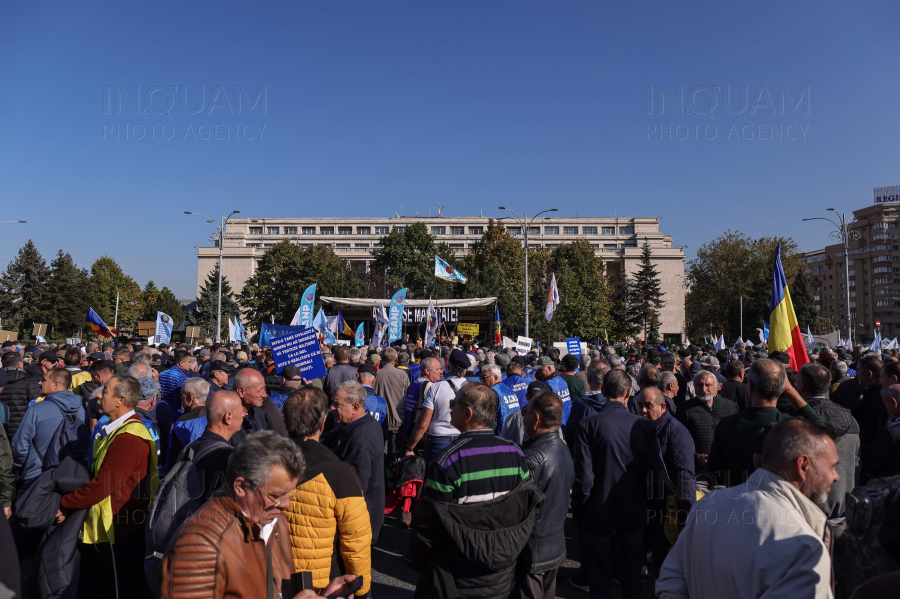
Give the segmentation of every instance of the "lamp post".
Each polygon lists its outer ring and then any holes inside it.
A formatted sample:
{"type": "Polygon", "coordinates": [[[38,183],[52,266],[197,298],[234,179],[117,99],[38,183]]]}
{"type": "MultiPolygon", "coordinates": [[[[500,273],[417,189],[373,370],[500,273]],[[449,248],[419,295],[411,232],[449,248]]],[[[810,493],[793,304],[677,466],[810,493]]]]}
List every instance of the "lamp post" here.
{"type": "Polygon", "coordinates": [[[860,232],[854,230],[850,230],[849,226],[854,221],[847,221],[845,214],[839,213],[834,208],[828,208],[827,210],[833,212],[838,221],[836,222],[830,218],[818,217],[801,219],[804,221],[819,220],[825,220],[833,224],[838,229],[829,234],[830,239],[840,240],[843,246],[844,253],[845,275],[846,303],[846,320],[848,339],[852,340],[852,332],[850,312],[850,292],[849,269],[849,239],[859,240],[860,236],[860,232]]]}
{"type": "Polygon", "coordinates": [[[217,317],[216,342],[221,342],[221,323],[222,305],[221,301],[222,287],[223,250],[227,221],[232,216],[241,212],[236,210],[226,217],[221,217],[221,225],[204,214],[185,211],[184,214],[189,215],[198,215],[206,218],[208,222],[216,227],[219,238],[219,264],[218,287],[218,304],[217,317]]]}
{"type": "Polygon", "coordinates": [[[529,337],[529,294],[528,271],[528,228],[540,214],[557,211],[556,208],[545,210],[536,214],[529,222],[525,212],[521,218],[513,211],[504,207],[499,207],[499,209],[508,211],[514,215],[517,222],[523,227],[524,231],[525,263],[525,337],[529,337]]]}

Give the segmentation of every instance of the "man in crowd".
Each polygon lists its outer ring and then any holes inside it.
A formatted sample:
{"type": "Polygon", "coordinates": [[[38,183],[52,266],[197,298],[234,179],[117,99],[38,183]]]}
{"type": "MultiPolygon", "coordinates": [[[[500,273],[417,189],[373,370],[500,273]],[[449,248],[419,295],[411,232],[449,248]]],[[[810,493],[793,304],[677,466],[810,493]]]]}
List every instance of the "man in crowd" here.
{"type": "Polygon", "coordinates": [[[159,381],[161,389],[161,398],[169,407],[172,414],[177,416],[180,412],[181,408],[181,387],[188,378],[188,373],[191,367],[191,356],[187,351],[181,350],[177,350],[173,358],[174,366],[164,371],[159,374],[159,381]]]}
{"type": "Polygon", "coordinates": [[[663,374],[668,372],[674,375],[678,385],[676,396],[671,396],[663,390],[665,394],[673,400],[676,410],[684,402],[687,385],[687,380],[681,372],[676,371],[676,355],[667,351],[660,357],[660,369],[663,374]]]}
{"type": "Polygon", "coordinates": [[[230,443],[232,436],[240,430],[242,425],[244,408],[236,393],[228,391],[220,391],[206,401],[206,415],[207,427],[199,437],[187,446],[193,449],[195,469],[197,469],[202,497],[209,499],[215,491],[225,483],[227,463],[234,449],[230,443]]]}
{"type": "Polygon", "coordinates": [[[605,597],[609,595],[613,566],[610,557],[614,552],[618,557],[616,570],[624,599],[637,599],[641,593],[640,576],[644,553],[644,532],[648,511],[647,477],[662,468],[655,428],[649,420],[630,413],[626,406],[631,390],[631,379],[624,370],[613,369],[604,376],[602,390],[608,404],[598,413],[583,419],[577,424],[572,447],[575,467],[575,481],[572,493],[572,510],[579,532],[582,559],[587,561],[588,581],[592,597],[605,597]]]}
{"type": "MultiPolygon", "coordinates": [[[[430,387],[441,379],[443,371],[443,361],[428,355],[424,355],[420,364],[421,377],[413,381],[407,389],[404,411],[403,428],[403,437],[405,446],[409,448],[413,430],[421,418],[422,406],[425,395],[430,387]]],[[[429,423],[425,423],[417,440],[427,431],[429,423]]],[[[430,423],[431,413],[428,417],[430,423]]],[[[429,351],[423,349],[423,353],[429,351]]]]}
{"type": "Polygon", "coordinates": [[[565,381],[569,389],[570,397],[572,401],[584,395],[587,391],[585,383],[580,377],[576,376],[576,370],[578,370],[579,362],[578,357],[568,354],[562,360],[562,371],[560,374],[561,378],[565,381]]]}
{"type": "Polygon", "coordinates": [[[361,484],[355,468],[337,458],[335,454],[319,442],[329,408],[327,396],[319,389],[307,387],[294,392],[284,404],[283,412],[290,437],[301,451],[305,462],[303,473],[299,480],[299,490],[285,509],[285,515],[290,533],[294,565],[298,572],[311,571],[314,587],[325,587],[328,583],[334,563],[341,563],[342,572],[363,577],[363,586],[356,595],[365,595],[371,586],[371,524],[361,484]]]}
{"type": "Polygon", "coordinates": [[[571,423],[566,427],[565,439],[570,448],[573,446],[573,436],[577,423],[586,417],[597,413],[608,402],[602,393],[603,376],[611,369],[605,360],[597,359],[592,361],[587,370],[587,375],[589,388],[585,395],[572,402],[572,407],[569,419],[571,423]]]}
{"type": "Polygon", "coordinates": [[[900,385],[891,385],[883,390],[883,399],[888,417],[888,424],[878,431],[873,439],[862,446],[862,458],[873,478],[893,476],[900,474],[900,385]]]}
{"type": "Polygon", "coordinates": [[[727,380],[723,383],[719,393],[723,397],[729,399],[737,404],[740,410],[745,410],[749,405],[747,385],[744,384],[745,372],[741,361],[733,360],[727,363],[723,371],[723,375],[727,380]]]}
{"type": "Polygon", "coordinates": [[[62,521],[72,510],[89,510],[85,518],[82,540],[80,546],[81,565],[77,597],[152,597],[144,572],[145,545],[144,528],[150,503],[158,485],[156,445],[135,409],[142,396],[141,386],[137,379],[127,376],[115,376],[106,383],[101,399],[102,411],[111,421],[103,427],[101,438],[94,442],[91,470],[92,480],[84,487],[62,497],[57,521],[62,521]]]}
{"type": "Polygon", "coordinates": [[[719,384],[714,374],[704,369],[694,377],[693,382],[695,396],[685,401],[674,415],[687,429],[694,441],[695,451],[697,482],[698,489],[705,492],[709,487],[709,480],[706,474],[708,457],[712,445],[715,429],[721,420],[738,412],[738,406],[734,402],[718,395],[719,384]]]}
{"type": "Polygon", "coordinates": [[[451,403],[460,389],[470,382],[464,378],[470,364],[467,356],[461,349],[454,349],[449,356],[449,376],[441,382],[434,381],[425,394],[420,413],[410,438],[406,442],[406,455],[411,455],[427,430],[428,434],[428,443],[424,457],[429,466],[436,456],[452,443],[460,433],[451,423],[451,403]]]}
{"type": "Polygon", "coordinates": [[[402,406],[410,381],[408,372],[396,368],[398,354],[395,349],[388,347],[383,352],[383,357],[374,386],[375,394],[385,399],[387,403],[386,434],[387,434],[386,455],[393,457],[403,448],[397,446],[397,437],[402,421],[402,406]]]}
{"type": "Polygon", "coordinates": [[[235,392],[240,399],[244,409],[243,426],[230,440],[231,444],[236,447],[250,435],[259,431],[274,430],[267,412],[263,410],[263,404],[267,399],[265,391],[265,380],[258,371],[246,368],[239,371],[235,376],[233,383],[235,392]]]}
{"type": "Polygon", "coordinates": [[[124,375],[129,367],[131,366],[132,352],[126,347],[120,347],[113,354],[113,362],[115,366],[115,374],[120,375],[124,375]]]}
{"type": "Polygon", "coordinates": [[[367,396],[364,408],[384,429],[387,410],[386,401],[383,397],[376,395],[372,386],[376,379],[377,371],[373,365],[369,364],[363,364],[358,366],[357,375],[357,381],[362,385],[366,392],[367,396]]]}
{"type": "Polygon", "coordinates": [[[829,388],[829,393],[833,395],[840,384],[852,378],[848,374],[848,367],[845,361],[836,360],[831,363],[829,369],[832,379],[829,388]]]}
{"type": "Polygon", "coordinates": [[[303,384],[303,380],[302,373],[298,367],[293,365],[289,365],[284,367],[280,375],[280,386],[276,388],[270,395],[270,399],[279,409],[283,409],[283,406],[287,398],[303,384]]]}
{"type": "Polygon", "coordinates": [[[555,394],[544,392],[536,395],[521,412],[528,440],[523,443],[522,448],[530,476],[545,495],[539,518],[532,532],[521,558],[517,589],[513,596],[525,599],[554,599],[558,569],[566,560],[566,543],[564,525],[567,518],[570,492],[574,482],[574,467],[569,450],[559,435],[562,418],[562,403],[555,394]]]}
{"type": "MultiPolygon", "coordinates": [[[[213,359],[210,363],[208,371],[209,375],[208,381],[210,384],[210,388],[209,392],[210,396],[217,392],[225,390],[229,391],[233,390],[233,383],[230,378],[231,373],[235,371],[232,365],[222,360],[213,359]]],[[[219,352],[214,355],[224,355],[219,352]]]]}
{"type": "Polygon", "coordinates": [[[198,439],[207,428],[207,410],[206,405],[209,389],[209,383],[200,377],[190,377],[183,385],[181,390],[183,414],[176,419],[169,436],[170,442],[167,454],[167,468],[171,468],[177,460],[184,446],[198,439]]]}
{"type": "MultiPolygon", "coordinates": [[[[873,439],[886,422],[886,411],[881,395],[882,387],[881,378],[883,363],[878,355],[867,355],[858,359],[856,363],[857,377],[839,385],[832,396],[832,400],[843,407],[850,409],[860,428],[860,443],[865,444],[873,439]]],[[[863,471],[867,470],[867,466],[864,461],[862,465],[863,471]]]]}
{"type": "Polygon", "coordinates": [[[462,387],[451,404],[451,422],[461,435],[440,453],[428,469],[425,487],[414,508],[412,519],[413,533],[410,550],[413,568],[419,573],[416,597],[443,598],[507,597],[513,589],[517,559],[528,540],[539,513],[543,495],[529,476],[523,452],[513,443],[498,437],[493,433],[499,400],[496,392],[484,384],[471,382],[462,387]],[[454,522],[452,529],[446,522],[454,522]]]}
{"type": "Polygon", "coordinates": [[[335,348],[333,356],[335,363],[328,372],[325,384],[325,390],[329,398],[333,398],[339,385],[345,381],[356,381],[356,375],[357,367],[349,363],[349,355],[350,351],[348,347],[342,345],[335,348]]]}
{"type": "Polygon", "coordinates": [[[25,372],[23,363],[19,353],[11,351],[0,356],[0,364],[7,375],[7,383],[0,393],[0,399],[9,409],[9,419],[7,423],[7,432],[10,437],[14,437],[18,428],[24,417],[29,402],[41,395],[41,385],[25,372]]]}
{"type": "Polygon", "coordinates": [[[524,359],[520,356],[514,356],[508,365],[506,371],[507,377],[504,383],[510,387],[517,396],[519,400],[519,405],[523,407],[527,402],[526,392],[529,384],[533,380],[524,376],[524,359]]]}
{"type": "Polygon", "coordinates": [[[543,364],[536,373],[535,378],[547,384],[560,398],[563,403],[563,421],[562,428],[565,430],[572,405],[571,396],[568,385],[565,380],[561,377],[552,364],[543,364]]]}
{"type": "Polygon", "coordinates": [[[82,403],[86,407],[93,398],[99,397],[102,387],[115,373],[115,366],[110,360],[94,360],[88,370],[92,377],[92,380],[86,381],[80,386],[79,393],[82,398],[82,403]]]}
{"type": "Polygon", "coordinates": [[[497,424],[496,433],[501,436],[504,431],[504,424],[511,415],[520,409],[518,398],[511,388],[502,382],[501,369],[495,364],[486,364],[482,368],[479,374],[480,381],[489,386],[498,394],[499,400],[499,406],[496,420],[497,424]]]}
{"type": "Polygon", "coordinates": [[[838,462],[837,451],[827,430],[804,420],[792,418],[777,423],[763,442],[761,467],[752,474],[746,483],[734,489],[714,491],[700,501],[690,513],[685,527],[663,565],[656,586],[656,595],[662,599],[691,597],[691,599],[781,597],[832,598],[832,577],[830,552],[826,544],[826,516],[815,505],[825,500],[831,487],[839,478],[835,468],[838,462]],[[735,514],[753,516],[740,518],[739,524],[729,517],[735,514]]]}
{"type": "Polygon", "coordinates": [[[384,519],[385,494],[384,475],[384,438],[381,425],[365,410],[367,395],[365,389],[357,381],[346,381],[338,386],[331,404],[335,422],[341,426],[333,443],[332,449],[339,459],[355,467],[361,483],[369,513],[373,544],[377,542],[384,519]]]}

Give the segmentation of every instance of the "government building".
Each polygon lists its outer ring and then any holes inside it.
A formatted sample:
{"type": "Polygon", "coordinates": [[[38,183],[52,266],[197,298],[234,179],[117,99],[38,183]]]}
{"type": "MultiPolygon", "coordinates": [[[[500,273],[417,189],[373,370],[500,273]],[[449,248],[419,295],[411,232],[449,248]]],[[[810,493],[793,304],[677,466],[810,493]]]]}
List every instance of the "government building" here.
{"type": "MultiPolygon", "coordinates": [[[[223,275],[237,294],[253,274],[258,261],[268,248],[286,239],[301,246],[327,245],[364,275],[374,260],[372,250],[380,246],[379,239],[396,229],[401,232],[416,222],[423,222],[438,243],[446,242],[459,258],[465,256],[472,245],[482,237],[490,219],[486,217],[449,217],[399,216],[392,218],[233,218],[228,221],[223,252],[223,275]]],[[[528,228],[528,246],[554,248],[561,243],[584,239],[591,243],[597,256],[601,257],[608,274],[623,272],[631,275],[638,270],[642,244],[649,242],[653,262],[659,272],[665,305],[661,311],[660,335],[681,340],[684,328],[684,250],[672,244],[672,237],[659,231],[659,218],[642,218],[539,217],[528,228]]],[[[218,261],[219,250],[217,238],[213,247],[198,247],[198,273],[197,294],[218,261]]],[[[501,222],[512,235],[524,241],[524,233],[517,222],[510,218],[493,218],[494,222],[501,222]]]]}
{"type": "MultiPolygon", "coordinates": [[[[842,242],[803,254],[802,260],[809,267],[807,272],[815,304],[821,318],[828,320],[833,328],[839,331],[842,339],[846,337],[846,316],[849,309],[854,342],[870,343],[874,338],[876,323],[880,323],[882,336],[894,338],[900,334],[900,302],[894,298],[900,297],[900,243],[898,227],[900,208],[900,186],[892,188],[875,188],[875,204],[853,211],[850,226],[849,255],[845,257],[842,242]],[[846,267],[849,271],[849,277],[845,278],[845,258],[849,259],[846,267]]],[[[826,213],[828,217],[833,218],[832,213],[826,213]]]]}

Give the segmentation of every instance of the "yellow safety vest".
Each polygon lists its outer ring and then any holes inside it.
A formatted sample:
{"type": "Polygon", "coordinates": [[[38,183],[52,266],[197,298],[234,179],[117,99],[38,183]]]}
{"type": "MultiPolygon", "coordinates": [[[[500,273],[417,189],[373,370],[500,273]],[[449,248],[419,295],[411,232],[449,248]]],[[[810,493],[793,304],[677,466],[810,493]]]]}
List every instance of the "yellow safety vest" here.
{"type": "MultiPolygon", "coordinates": [[[[150,447],[150,463],[147,475],[151,477],[151,498],[155,496],[159,482],[159,478],[157,474],[157,457],[155,444],[144,424],[139,420],[128,420],[110,435],[102,439],[95,445],[91,471],[92,477],[96,478],[113,439],[121,433],[132,434],[146,441],[150,447]]],[[[89,509],[85,519],[83,533],[83,542],[87,544],[106,542],[113,544],[115,540],[113,521],[113,513],[110,496],[106,496],[100,503],[93,505],[89,509]]]]}

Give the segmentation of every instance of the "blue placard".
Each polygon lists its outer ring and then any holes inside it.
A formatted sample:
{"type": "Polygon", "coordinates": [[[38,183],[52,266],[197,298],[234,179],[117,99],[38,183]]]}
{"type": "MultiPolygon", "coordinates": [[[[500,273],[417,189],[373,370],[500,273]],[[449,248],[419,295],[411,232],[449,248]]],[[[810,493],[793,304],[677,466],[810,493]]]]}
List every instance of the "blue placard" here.
{"type": "Polygon", "coordinates": [[[327,372],[323,361],[316,329],[309,328],[304,330],[275,338],[270,341],[270,347],[276,364],[276,368],[279,372],[287,365],[297,366],[301,371],[305,379],[310,380],[325,376],[327,372]]]}
{"type": "Polygon", "coordinates": [[[290,325],[270,324],[262,323],[260,328],[259,337],[259,346],[268,348],[272,339],[281,336],[306,329],[309,327],[302,325],[290,325]]]}
{"type": "Polygon", "coordinates": [[[581,354],[580,338],[567,338],[566,341],[567,346],[567,350],[570,355],[578,356],[582,355],[581,354]]]}

